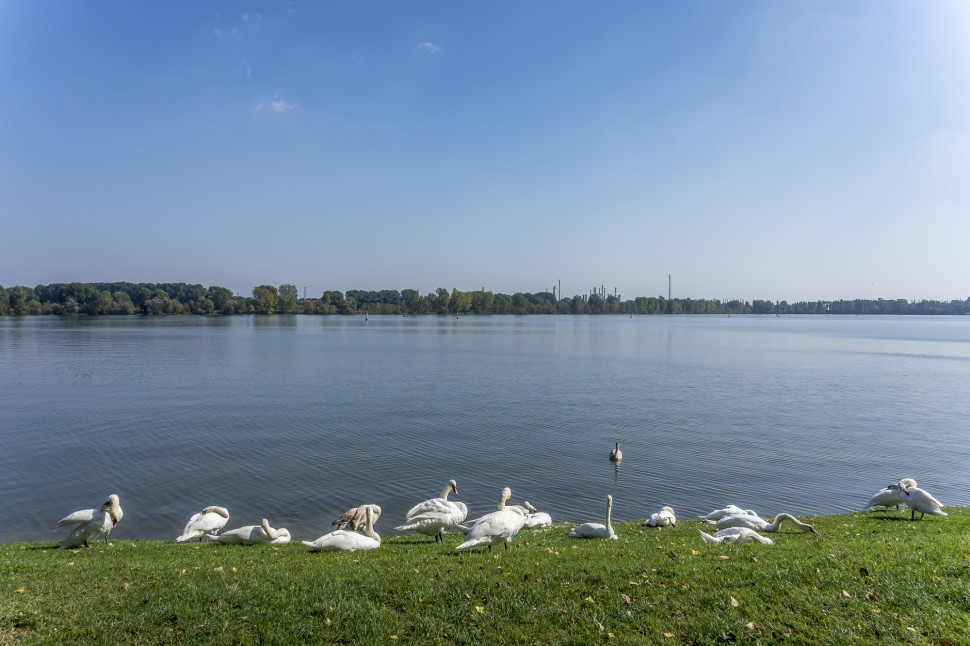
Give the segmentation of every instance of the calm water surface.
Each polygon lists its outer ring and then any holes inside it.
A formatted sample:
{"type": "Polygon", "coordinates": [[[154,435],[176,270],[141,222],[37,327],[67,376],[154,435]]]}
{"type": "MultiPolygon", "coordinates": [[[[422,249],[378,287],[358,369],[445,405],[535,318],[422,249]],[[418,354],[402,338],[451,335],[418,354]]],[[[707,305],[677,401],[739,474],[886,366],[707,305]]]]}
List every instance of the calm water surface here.
{"type": "Polygon", "coordinates": [[[829,514],[856,509],[888,481],[912,476],[947,505],[970,505],[970,317],[489,317],[340,317],[0,318],[0,541],[49,540],[56,520],[76,509],[98,506],[110,492],[119,493],[126,516],[112,537],[174,539],[189,516],[209,503],[230,508],[229,527],[258,523],[262,516],[308,540],[330,530],[330,519],[351,505],[375,501],[385,509],[377,530],[387,534],[413,503],[435,495],[453,477],[472,516],[491,510],[502,486],[512,486],[514,503],[526,498],[559,521],[598,520],[608,492],[615,498],[614,518],[641,518],[669,503],[685,518],[734,502],[762,513],[829,514]],[[626,457],[617,470],[606,457],[618,439],[626,457]]]}

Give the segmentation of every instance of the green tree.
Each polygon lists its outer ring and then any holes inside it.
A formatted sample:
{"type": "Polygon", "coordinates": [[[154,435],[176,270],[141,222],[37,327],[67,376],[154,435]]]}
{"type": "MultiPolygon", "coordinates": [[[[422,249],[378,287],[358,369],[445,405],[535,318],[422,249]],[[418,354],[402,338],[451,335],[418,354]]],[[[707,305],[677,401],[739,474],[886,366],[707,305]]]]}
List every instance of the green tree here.
{"type": "Polygon", "coordinates": [[[253,289],[254,306],[257,313],[266,314],[271,314],[275,313],[277,305],[278,297],[277,288],[267,285],[261,285],[253,289]]]}
{"type": "Polygon", "coordinates": [[[291,284],[283,284],[279,286],[278,297],[278,304],[280,312],[284,314],[295,314],[298,310],[298,292],[296,287],[291,284]]]}

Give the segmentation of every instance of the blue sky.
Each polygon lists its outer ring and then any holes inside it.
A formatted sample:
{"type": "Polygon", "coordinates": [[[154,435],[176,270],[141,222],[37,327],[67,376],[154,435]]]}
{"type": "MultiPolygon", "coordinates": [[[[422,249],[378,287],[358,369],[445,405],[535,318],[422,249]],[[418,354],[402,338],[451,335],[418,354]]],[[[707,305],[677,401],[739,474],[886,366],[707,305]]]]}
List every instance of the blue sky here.
{"type": "Polygon", "coordinates": [[[225,286],[245,295],[259,284],[292,283],[312,296],[328,289],[447,289],[538,292],[561,282],[566,296],[604,285],[625,297],[665,294],[670,273],[675,297],[798,300],[851,298],[962,299],[970,295],[970,4],[962,1],[665,2],[330,2],[248,3],[0,0],[0,285],[80,281],[186,282],[225,286]]]}

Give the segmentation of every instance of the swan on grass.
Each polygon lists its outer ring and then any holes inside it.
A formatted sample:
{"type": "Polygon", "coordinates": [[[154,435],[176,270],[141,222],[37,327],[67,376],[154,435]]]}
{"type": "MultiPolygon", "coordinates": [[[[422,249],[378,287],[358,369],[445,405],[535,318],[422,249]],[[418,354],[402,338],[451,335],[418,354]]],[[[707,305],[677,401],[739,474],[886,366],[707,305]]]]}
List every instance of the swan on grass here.
{"type": "Polygon", "coordinates": [[[623,456],[622,452],[620,448],[619,442],[616,442],[614,447],[611,451],[609,455],[609,460],[614,462],[618,462],[622,460],[623,456]]]}
{"type": "Polygon", "coordinates": [[[546,528],[552,526],[552,519],[550,514],[538,511],[529,501],[524,501],[524,507],[527,511],[525,518],[524,528],[529,529],[546,528]]]}
{"type": "Polygon", "coordinates": [[[605,524],[595,523],[585,523],[578,526],[569,532],[569,537],[580,538],[607,538],[616,540],[618,537],[614,531],[611,524],[612,496],[608,495],[606,499],[606,505],[605,524]]]}
{"type": "Polygon", "coordinates": [[[675,510],[669,506],[664,506],[659,511],[654,513],[642,523],[646,526],[657,527],[676,526],[676,521],[675,510]]]}
{"type": "Polygon", "coordinates": [[[778,532],[783,521],[787,521],[806,532],[817,533],[817,530],[810,524],[802,522],[790,514],[784,513],[780,513],[775,516],[774,521],[770,523],[766,520],[757,516],[746,515],[730,516],[725,517],[717,521],[707,521],[716,525],[717,529],[722,529],[736,527],[743,527],[758,531],[773,532],[778,532]]]}
{"type": "Polygon", "coordinates": [[[74,527],[71,532],[64,540],[60,546],[61,550],[83,546],[90,547],[90,541],[100,535],[104,537],[105,543],[111,530],[116,526],[123,516],[123,511],[120,505],[120,497],[116,494],[111,494],[98,510],[88,509],[76,511],[58,521],[57,527],[74,527]]]}
{"type": "Polygon", "coordinates": [[[373,516],[373,522],[376,523],[382,512],[381,507],[375,504],[366,504],[351,508],[332,521],[331,525],[336,525],[338,530],[344,530],[348,524],[353,531],[357,531],[366,524],[365,512],[367,508],[371,509],[373,516]]]}
{"type": "Polygon", "coordinates": [[[492,545],[503,543],[507,551],[512,539],[524,526],[526,513],[520,506],[512,506],[506,507],[506,503],[511,497],[511,489],[507,487],[502,490],[499,500],[498,510],[485,515],[478,519],[470,528],[465,541],[456,546],[456,550],[468,549],[481,546],[487,546],[490,552],[492,545]]]}
{"type": "Polygon", "coordinates": [[[467,506],[461,502],[449,501],[447,496],[451,493],[458,495],[457,486],[455,480],[450,480],[444,488],[438,498],[433,498],[419,503],[410,509],[406,515],[406,523],[395,528],[396,531],[413,531],[430,536],[434,536],[436,542],[443,542],[443,534],[446,529],[451,529],[462,523],[467,516],[467,506]]]}
{"type": "Polygon", "coordinates": [[[226,508],[218,506],[207,506],[200,512],[193,515],[189,520],[180,536],[174,540],[179,543],[198,538],[200,542],[205,537],[213,538],[224,527],[228,520],[230,514],[226,508]]]}
{"type": "Polygon", "coordinates": [[[762,536],[756,531],[750,528],[744,527],[732,527],[718,530],[713,536],[702,531],[698,531],[705,543],[721,543],[728,544],[738,542],[758,542],[764,544],[772,545],[773,541],[769,538],[762,536]]]}
{"type": "Polygon", "coordinates": [[[344,529],[335,530],[318,538],[314,541],[303,541],[303,544],[309,547],[311,551],[346,551],[350,552],[375,549],[381,546],[381,537],[373,529],[375,512],[373,508],[377,505],[364,505],[364,524],[363,533],[344,529]]]}
{"type": "Polygon", "coordinates": [[[275,529],[270,526],[268,520],[263,518],[260,525],[246,526],[227,531],[213,538],[217,541],[224,544],[254,545],[259,544],[286,544],[290,542],[291,538],[289,531],[284,528],[275,529]]]}
{"type": "Polygon", "coordinates": [[[728,516],[741,515],[745,515],[758,516],[754,510],[744,509],[732,504],[730,504],[723,508],[715,510],[699,518],[703,520],[716,521],[728,516]]]}
{"type": "Polygon", "coordinates": [[[910,488],[902,488],[905,495],[905,499],[903,503],[911,508],[911,520],[915,520],[915,513],[919,511],[921,521],[925,514],[947,516],[948,514],[941,510],[944,506],[927,491],[914,486],[910,488]]]}
{"type": "Polygon", "coordinates": [[[905,504],[907,495],[904,492],[905,489],[916,488],[917,484],[915,480],[910,478],[905,478],[896,483],[891,483],[886,487],[875,494],[869,501],[863,509],[868,509],[878,507],[895,507],[898,509],[899,505],[905,504]]]}

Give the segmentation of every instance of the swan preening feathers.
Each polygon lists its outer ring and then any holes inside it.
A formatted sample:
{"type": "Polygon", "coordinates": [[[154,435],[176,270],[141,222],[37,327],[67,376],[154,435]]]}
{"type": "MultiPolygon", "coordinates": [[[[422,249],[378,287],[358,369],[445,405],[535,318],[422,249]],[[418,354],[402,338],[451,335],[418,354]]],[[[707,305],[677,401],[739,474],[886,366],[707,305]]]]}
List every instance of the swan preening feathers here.
{"type": "Polygon", "coordinates": [[[943,505],[928,492],[917,487],[913,486],[912,488],[903,488],[906,498],[903,503],[910,507],[911,511],[911,520],[915,520],[915,513],[919,511],[921,520],[925,514],[947,516],[946,512],[942,511],[943,505]]]}
{"type": "Polygon", "coordinates": [[[76,511],[58,521],[57,527],[73,527],[71,533],[65,538],[60,547],[62,550],[82,546],[90,547],[90,541],[100,535],[107,541],[108,534],[116,526],[123,516],[118,494],[111,494],[108,500],[102,504],[98,510],[88,509],[76,511]]]}
{"type": "Polygon", "coordinates": [[[676,526],[676,518],[674,509],[669,506],[664,506],[657,512],[653,513],[650,517],[645,520],[644,525],[648,526],[657,527],[676,526]]]}
{"type": "Polygon", "coordinates": [[[895,483],[891,483],[874,495],[865,506],[866,509],[881,507],[886,508],[895,506],[898,510],[899,505],[907,505],[911,510],[911,520],[915,520],[915,513],[919,512],[921,520],[925,514],[947,516],[946,512],[942,511],[943,505],[927,491],[918,487],[916,481],[911,478],[904,478],[895,483]]]}
{"type": "Polygon", "coordinates": [[[244,545],[267,544],[286,544],[290,542],[291,538],[289,531],[284,528],[275,529],[270,526],[268,520],[264,518],[259,525],[246,526],[227,531],[213,538],[217,541],[224,544],[240,544],[244,545]]]}
{"type": "Polygon", "coordinates": [[[354,507],[349,509],[334,520],[330,525],[336,525],[338,530],[345,529],[348,523],[353,531],[357,531],[366,524],[365,513],[367,508],[370,508],[373,516],[373,523],[376,523],[382,512],[381,507],[375,504],[367,504],[354,507]]]}
{"type": "Polygon", "coordinates": [[[207,506],[200,512],[193,515],[189,520],[180,536],[176,538],[176,542],[185,542],[197,537],[201,542],[203,538],[214,538],[227,522],[229,517],[229,512],[225,507],[215,506],[207,506]]]}
{"type": "Polygon", "coordinates": [[[363,505],[364,521],[363,533],[344,529],[335,530],[318,538],[314,541],[303,541],[304,545],[310,547],[311,551],[347,551],[351,552],[375,549],[381,546],[381,537],[373,529],[375,518],[375,505],[363,505]]]}

